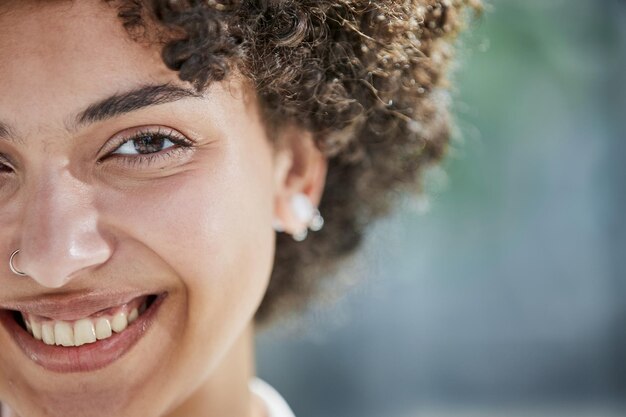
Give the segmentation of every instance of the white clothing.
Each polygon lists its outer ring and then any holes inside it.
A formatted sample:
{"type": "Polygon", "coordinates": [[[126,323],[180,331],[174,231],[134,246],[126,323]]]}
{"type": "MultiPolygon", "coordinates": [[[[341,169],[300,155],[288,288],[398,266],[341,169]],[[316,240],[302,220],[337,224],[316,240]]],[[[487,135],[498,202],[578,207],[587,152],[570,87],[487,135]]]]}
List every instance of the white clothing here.
{"type": "Polygon", "coordinates": [[[291,409],[283,397],[269,384],[258,377],[255,377],[249,381],[250,390],[261,398],[265,404],[268,411],[268,417],[295,417],[291,409]]]}

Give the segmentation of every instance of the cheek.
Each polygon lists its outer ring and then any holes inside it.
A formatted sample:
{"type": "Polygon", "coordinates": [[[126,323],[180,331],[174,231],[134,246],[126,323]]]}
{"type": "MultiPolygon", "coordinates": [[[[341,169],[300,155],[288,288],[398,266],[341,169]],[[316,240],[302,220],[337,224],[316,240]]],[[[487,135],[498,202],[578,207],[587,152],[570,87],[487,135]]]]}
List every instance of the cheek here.
{"type": "Polygon", "coordinates": [[[226,328],[241,328],[250,318],[260,303],[268,282],[274,256],[274,233],[271,227],[273,209],[271,152],[263,137],[252,139],[249,135],[247,140],[234,139],[227,145],[211,149],[202,149],[188,169],[170,177],[152,182],[148,186],[125,191],[125,204],[112,204],[109,198],[109,207],[123,207],[123,212],[118,211],[110,218],[125,219],[118,227],[130,238],[149,249],[155,256],[157,267],[170,269],[171,277],[170,287],[184,296],[178,297],[180,311],[185,311],[187,331],[204,330],[201,337],[215,337],[216,333],[231,331],[226,328]]]}

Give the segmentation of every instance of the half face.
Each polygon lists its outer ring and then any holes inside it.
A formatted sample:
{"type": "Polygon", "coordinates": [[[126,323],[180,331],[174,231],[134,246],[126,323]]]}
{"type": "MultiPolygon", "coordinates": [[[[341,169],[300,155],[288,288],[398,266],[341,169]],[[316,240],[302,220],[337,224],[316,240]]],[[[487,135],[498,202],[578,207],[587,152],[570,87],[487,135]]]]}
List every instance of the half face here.
{"type": "Polygon", "coordinates": [[[260,120],[254,96],[235,78],[213,85],[200,96],[162,64],[159,48],[132,41],[122,27],[113,8],[100,1],[18,4],[0,12],[0,258],[0,305],[3,324],[0,328],[0,398],[23,416],[73,415],[110,416],[162,415],[207,379],[249,323],[263,296],[272,268],[274,241],[273,220],[277,174],[273,150],[260,120]],[[8,258],[15,249],[20,249],[13,262],[29,276],[19,277],[9,270],[8,258]]]}

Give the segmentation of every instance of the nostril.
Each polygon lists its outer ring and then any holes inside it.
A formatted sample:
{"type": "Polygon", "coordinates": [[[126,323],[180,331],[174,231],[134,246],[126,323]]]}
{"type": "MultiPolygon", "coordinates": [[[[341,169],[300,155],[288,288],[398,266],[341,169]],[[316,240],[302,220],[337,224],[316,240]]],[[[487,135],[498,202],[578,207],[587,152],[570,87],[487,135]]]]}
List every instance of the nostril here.
{"type": "Polygon", "coordinates": [[[70,256],[59,256],[55,258],[43,259],[42,257],[34,258],[20,252],[9,266],[13,266],[18,272],[23,272],[19,276],[31,278],[45,288],[56,289],[63,287],[81,275],[86,275],[88,270],[92,270],[100,265],[99,259],[94,260],[86,258],[73,258],[70,256]]]}

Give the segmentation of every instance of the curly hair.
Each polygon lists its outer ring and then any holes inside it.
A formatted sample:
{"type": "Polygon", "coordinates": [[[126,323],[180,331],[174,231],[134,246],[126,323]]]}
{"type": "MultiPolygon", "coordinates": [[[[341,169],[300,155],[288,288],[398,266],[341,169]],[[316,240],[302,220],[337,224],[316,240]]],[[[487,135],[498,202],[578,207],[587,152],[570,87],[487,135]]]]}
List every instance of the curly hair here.
{"type": "Polygon", "coordinates": [[[389,212],[399,191],[421,192],[420,173],[424,167],[442,159],[448,142],[450,122],[446,103],[447,69],[452,56],[454,39],[464,25],[465,10],[480,10],[479,0],[154,0],[117,0],[118,15],[127,31],[135,38],[145,35],[147,18],[153,21],[167,40],[163,41],[162,59],[168,68],[178,72],[179,79],[192,83],[198,91],[236,71],[247,77],[255,88],[268,132],[275,131],[288,122],[311,132],[317,146],[329,160],[326,184],[319,208],[326,220],[325,228],[301,242],[296,242],[284,233],[277,236],[275,261],[268,289],[255,317],[257,323],[265,323],[279,311],[302,308],[318,289],[322,278],[331,276],[359,247],[367,227],[377,218],[389,212]]]}

